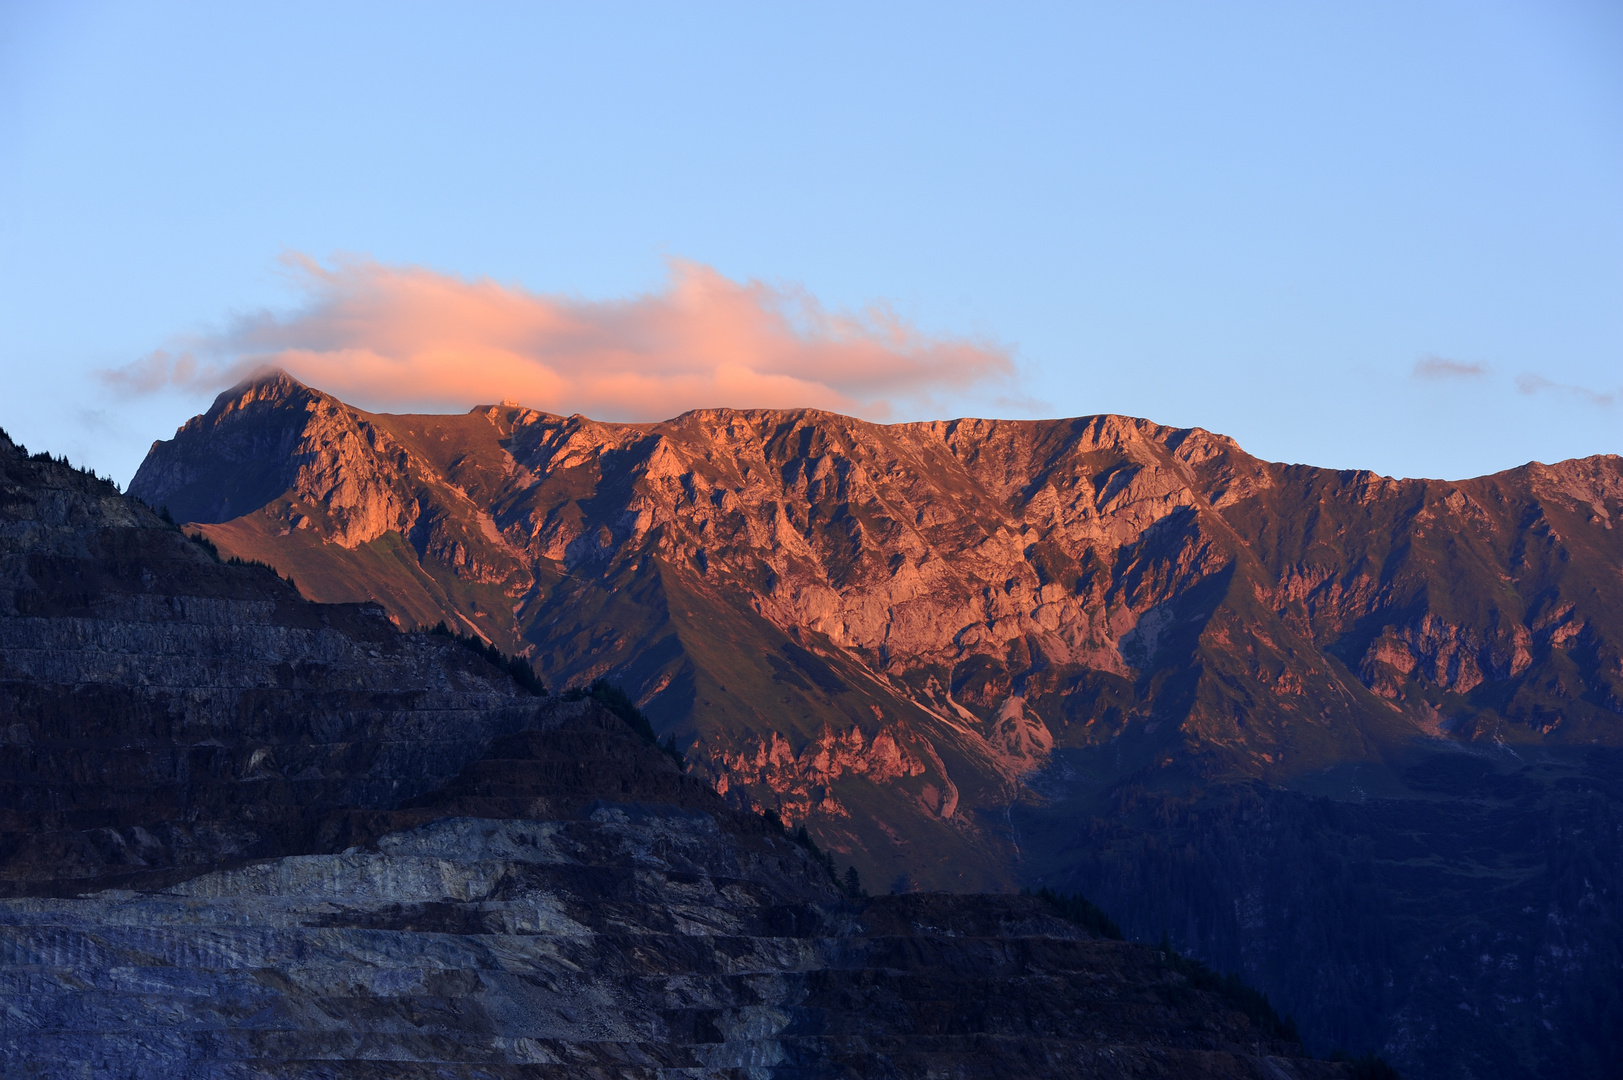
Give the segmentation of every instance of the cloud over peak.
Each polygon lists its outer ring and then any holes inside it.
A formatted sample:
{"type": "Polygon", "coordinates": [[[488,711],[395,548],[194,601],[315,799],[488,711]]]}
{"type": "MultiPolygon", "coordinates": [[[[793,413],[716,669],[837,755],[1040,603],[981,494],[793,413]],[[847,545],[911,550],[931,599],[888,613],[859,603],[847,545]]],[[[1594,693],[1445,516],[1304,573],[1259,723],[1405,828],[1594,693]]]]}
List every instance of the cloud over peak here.
{"type": "Polygon", "coordinates": [[[855,313],[829,311],[805,290],[753,281],[740,284],[699,263],[671,259],[666,287],[653,293],[605,302],[542,294],[484,279],[470,280],[418,267],[387,266],[367,259],[337,259],[326,265],[297,254],[286,259],[306,291],[304,304],[290,314],[261,313],[238,319],[221,332],[189,339],[101,375],[113,387],[141,393],[168,387],[215,391],[266,365],[276,365],[314,386],[372,410],[457,409],[507,399],[549,411],[623,420],[656,420],[698,407],[784,408],[817,407],[884,420],[899,411],[929,410],[938,398],[977,386],[1011,386],[1015,368],[1007,350],[991,342],[923,333],[883,304],[855,313]]]}

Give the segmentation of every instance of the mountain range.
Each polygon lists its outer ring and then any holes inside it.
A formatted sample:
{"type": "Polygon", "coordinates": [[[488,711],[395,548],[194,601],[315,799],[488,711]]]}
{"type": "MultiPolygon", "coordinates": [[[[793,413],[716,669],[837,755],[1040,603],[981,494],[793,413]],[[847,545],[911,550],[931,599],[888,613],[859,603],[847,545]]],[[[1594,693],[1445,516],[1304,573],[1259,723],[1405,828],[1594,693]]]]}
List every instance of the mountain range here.
{"type": "Polygon", "coordinates": [[[0,1062],[7,1077],[525,1078],[828,1080],[838,1077],[1135,1077],[1157,1072],[1251,1080],[1354,1080],[1352,1066],[1311,1060],[1261,997],[1169,951],[1125,942],[1075,897],[924,894],[870,897],[838,884],[812,842],[768,817],[737,810],[639,734],[635,714],[615,695],[542,695],[474,640],[399,631],[376,604],[313,604],[267,567],[224,559],[109,483],[42,453],[28,455],[0,432],[0,1062]]]}
{"type": "Polygon", "coordinates": [[[403,629],[444,623],[526,658],[555,689],[606,679],[624,687],[701,777],[739,811],[772,810],[883,891],[1080,888],[1115,912],[1131,936],[1159,938],[1252,979],[1300,1020],[1310,1046],[1374,1047],[1419,1076],[1598,1075],[1622,1054],[1623,929],[1623,458],[1601,456],[1459,481],[1407,480],[1258,461],[1224,436],[1124,417],[879,425],[819,411],[702,410],[658,424],[609,424],[501,403],[454,416],[369,414],[276,372],[235,387],[148,454],[130,490],[234,557],[268,563],[317,601],[377,603],[403,629]]]}

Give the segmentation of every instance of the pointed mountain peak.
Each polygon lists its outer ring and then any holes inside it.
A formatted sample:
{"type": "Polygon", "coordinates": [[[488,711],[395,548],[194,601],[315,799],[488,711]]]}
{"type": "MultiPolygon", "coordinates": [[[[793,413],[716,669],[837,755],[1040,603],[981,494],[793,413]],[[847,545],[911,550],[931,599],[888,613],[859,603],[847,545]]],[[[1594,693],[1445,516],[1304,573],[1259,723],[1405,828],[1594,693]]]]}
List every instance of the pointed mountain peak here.
{"type": "Polygon", "coordinates": [[[130,483],[130,492],[155,507],[167,506],[178,521],[203,523],[223,521],[261,507],[288,487],[298,470],[297,450],[318,415],[341,416],[353,413],[340,401],[305,385],[280,368],[266,366],[217,396],[207,412],[184,423],[173,439],[156,441],[130,483]]]}
{"type": "Polygon", "coordinates": [[[281,367],[273,365],[263,365],[236,385],[240,387],[275,385],[298,389],[308,389],[308,387],[281,367]]]}
{"type": "Polygon", "coordinates": [[[280,367],[267,365],[258,369],[236,384],[218,395],[208,413],[213,414],[226,410],[234,404],[239,408],[257,401],[279,402],[305,395],[325,396],[321,392],[307,386],[280,367]]]}

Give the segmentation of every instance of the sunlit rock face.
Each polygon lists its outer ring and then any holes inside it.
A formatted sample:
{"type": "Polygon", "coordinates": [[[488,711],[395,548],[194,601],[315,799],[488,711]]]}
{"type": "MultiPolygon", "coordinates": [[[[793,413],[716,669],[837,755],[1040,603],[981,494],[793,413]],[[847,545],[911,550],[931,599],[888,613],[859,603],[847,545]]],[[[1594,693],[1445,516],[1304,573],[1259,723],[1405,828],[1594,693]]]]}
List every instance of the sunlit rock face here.
{"type": "Polygon", "coordinates": [[[0,1057],[7,1077],[562,1077],[1133,1076],[1156,1070],[1224,1077],[1340,1078],[1346,1068],[1303,1059],[1299,1045],[1264,1038],[1228,1000],[1193,987],[1150,948],[1092,937],[1029,897],[917,895],[863,899],[842,895],[822,862],[767,819],[737,809],[594,703],[531,696],[481,656],[442,636],[399,633],[376,607],[310,604],[267,568],[226,565],[111,486],[54,462],[27,459],[0,436],[0,1057]]]}
{"type": "Polygon", "coordinates": [[[1568,926],[1598,956],[1623,940],[1623,913],[1595,914],[1558,866],[1584,864],[1612,883],[1622,843],[1603,826],[1619,802],[1605,752],[1623,739],[1623,459],[1606,455],[1456,482],[1407,480],[1259,461],[1220,435],[1124,417],[877,425],[818,411],[701,410],[659,424],[612,424],[501,405],[451,417],[370,415],[279,375],[237,387],[149,455],[131,489],[203,529],[226,552],[271,563],[323,601],[378,601],[404,626],[447,622],[528,654],[554,686],[605,676],[622,683],[736,809],[774,808],[876,884],[970,890],[1048,881],[1107,898],[1136,934],[1171,938],[1262,983],[1330,1047],[1388,1047],[1419,1068],[1465,1052],[1489,1072],[1509,1059],[1531,1076],[1535,1020],[1459,1009],[1438,987],[1468,984],[1482,999],[1571,1001],[1535,1022],[1599,1032],[1608,1022],[1581,1017],[1582,977],[1540,960],[1565,948],[1546,928],[1568,926]],[[1481,924],[1515,942],[1503,964],[1470,970],[1465,943],[1481,924]],[[1512,773],[1531,786],[1488,815],[1483,793],[1512,773]],[[1490,841],[1492,870],[1454,857],[1472,838],[1490,841]],[[1289,823],[1296,833],[1249,832],[1249,822],[1289,823]]]}
{"type": "Polygon", "coordinates": [[[608,424],[499,405],[460,416],[372,416],[278,374],[236,388],[150,453],[131,490],[204,529],[226,551],[272,563],[322,600],[376,600],[407,626],[445,621],[529,654],[560,685],[607,674],[622,682],[737,806],[771,808],[814,831],[872,875],[908,863],[916,877],[959,887],[1010,880],[1011,838],[988,824],[1065,750],[1108,752],[1113,776],[1166,769],[1287,781],[1421,735],[1579,745],[1623,740],[1623,530],[1623,465],[1615,456],[1539,466],[1455,484],[1261,463],[1221,436],[1115,416],[1034,422],[968,420],[883,426],[821,412],[701,410],[661,424],[608,424]],[[917,849],[953,846],[952,867],[918,866],[917,849]]]}

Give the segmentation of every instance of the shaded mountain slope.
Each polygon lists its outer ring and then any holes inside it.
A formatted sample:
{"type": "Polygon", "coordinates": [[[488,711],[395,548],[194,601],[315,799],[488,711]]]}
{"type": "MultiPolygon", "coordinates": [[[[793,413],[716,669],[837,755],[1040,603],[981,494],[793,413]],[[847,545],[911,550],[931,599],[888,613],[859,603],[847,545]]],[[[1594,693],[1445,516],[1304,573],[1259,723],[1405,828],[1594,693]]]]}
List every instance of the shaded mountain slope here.
{"type": "Polygon", "coordinates": [[[5,791],[0,857],[0,1053],[8,1075],[436,1077],[839,1077],[1135,1076],[1154,1072],[1252,1078],[1347,1076],[1255,1028],[1234,999],[1196,985],[1161,953],[1080,931],[1035,898],[931,895],[844,898],[817,859],[763,818],[734,808],[596,704],[530,696],[480,656],[443,636],[398,633],[374,607],[310,604],[264,567],[225,565],[112,486],[42,457],[28,460],[0,434],[0,779],[5,791]]]}
{"type": "Polygon", "coordinates": [[[1317,1046],[1387,1047],[1425,1075],[1486,1075],[1459,1048],[1533,1076],[1546,1060],[1584,1068],[1605,1026],[1583,1012],[1623,934],[1614,872],[1590,876],[1591,894],[1569,888],[1573,866],[1613,867],[1623,855],[1609,752],[1623,737],[1623,459],[1605,456],[1456,482],[1405,480],[1257,461],[1223,436],[1122,417],[879,425],[813,411],[696,411],[657,425],[608,424],[499,405],[453,417],[369,415],[278,374],[235,388],[149,454],[131,490],[201,526],[225,551],[270,562],[322,600],[378,600],[405,626],[447,620],[530,656],[554,686],[606,675],[622,683],[737,808],[775,808],[878,884],[971,889],[1050,881],[1108,897],[1133,933],[1172,940],[1252,977],[1299,1013],[1317,1046]],[[1471,1010],[1428,984],[1558,1005],[1546,1013],[1471,1010]],[[1503,942],[1495,971],[1460,974],[1474,934],[1503,942]],[[1426,778],[1459,759],[1481,765],[1476,782],[1435,786],[1426,778]],[[1504,774],[1531,786],[1508,802],[1489,797],[1504,774]],[[294,431],[270,472],[256,456],[294,431]],[[1289,843],[1247,822],[1289,822],[1289,843]],[[1472,837],[1496,851],[1463,858],[1458,846],[1472,837]]]}

